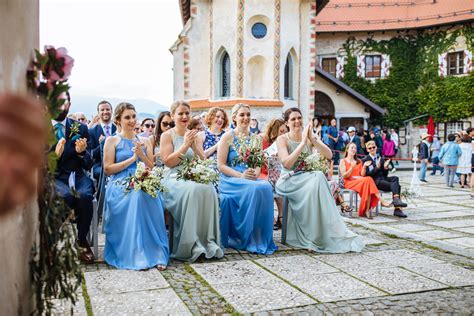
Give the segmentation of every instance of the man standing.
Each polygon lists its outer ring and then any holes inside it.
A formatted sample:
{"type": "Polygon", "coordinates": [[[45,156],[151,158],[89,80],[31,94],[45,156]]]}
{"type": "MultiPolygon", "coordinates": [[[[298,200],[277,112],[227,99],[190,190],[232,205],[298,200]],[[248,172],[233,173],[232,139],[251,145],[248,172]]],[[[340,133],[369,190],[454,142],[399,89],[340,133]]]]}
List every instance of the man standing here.
{"type": "Polygon", "coordinates": [[[401,187],[399,183],[399,178],[395,176],[388,177],[388,172],[390,160],[384,161],[384,158],[377,154],[377,146],[374,140],[366,142],[366,148],[369,154],[362,159],[364,163],[363,168],[366,168],[366,176],[371,176],[374,180],[376,185],[379,190],[392,192],[392,203],[395,207],[394,212],[394,216],[405,218],[406,216],[401,209],[408,206],[400,198],[401,187]]]}
{"type": "Polygon", "coordinates": [[[330,121],[330,125],[327,131],[328,143],[329,148],[330,148],[333,153],[333,157],[334,165],[338,165],[339,163],[339,153],[337,150],[337,146],[339,139],[339,134],[337,128],[337,122],[335,118],[330,121]]]}
{"type": "Polygon", "coordinates": [[[426,179],[426,173],[429,160],[430,156],[430,144],[428,141],[428,139],[430,135],[426,133],[423,133],[421,137],[422,140],[420,144],[419,154],[420,156],[419,157],[421,161],[420,172],[420,181],[425,183],[429,182],[426,179]]]}
{"type": "Polygon", "coordinates": [[[58,157],[55,179],[55,184],[56,190],[59,196],[63,197],[66,204],[75,211],[78,230],[78,243],[82,250],[79,256],[80,260],[86,263],[92,263],[94,260],[94,256],[87,240],[93,212],[93,200],[94,188],[92,180],[88,176],[86,172],[92,167],[92,159],[87,147],[89,134],[86,126],[67,117],[70,106],[70,97],[68,93],[63,94],[65,101],[62,107],[62,111],[52,122],[57,141],[53,149],[58,157]]]}
{"type": "Polygon", "coordinates": [[[363,155],[363,150],[361,146],[361,142],[359,137],[356,134],[356,128],[352,126],[348,128],[348,132],[349,136],[348,143],[355,143],[357,147],[357,155],[363,155]]]}
{"type": "Polygon", "coordinates": [[[94,179],[99,180],[102,168],[102,151],[101,146],[103,146],[103,140],[110,136],[114,135],[116,131],[116,127],[112,122],[112,108],[111,104],[107,101],[103,100],[97,106],[97,110],[99,119],[98,124],[89,129],[90,138],[88,142],[88,147],[91,153],[93,161],[93,175],[94,179]]]}

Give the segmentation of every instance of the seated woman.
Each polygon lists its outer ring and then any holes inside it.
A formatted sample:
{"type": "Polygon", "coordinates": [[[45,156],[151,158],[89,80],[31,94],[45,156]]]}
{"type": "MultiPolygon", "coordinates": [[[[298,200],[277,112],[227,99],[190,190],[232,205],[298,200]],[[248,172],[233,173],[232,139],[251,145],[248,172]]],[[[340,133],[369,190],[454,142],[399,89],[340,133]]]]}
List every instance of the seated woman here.
{"type": "Polygon", "coordinates": [[[205,154],[207,158],[217,159],[217,151],[218,143],[222,136],[223,136],[228,125],[228,119],[227,115],[223,109],[218,107],[214,107],[209,110],[205,120],[208,127],[205,131],[200,133],[199,140],[204,150],[205,154]]]}
{"type": "Polygon", "coordinates": [[[150,142],[151,142],[154,154],[155,165],[160,167],[164,166],[161,160],[160,151],[160,139],[162,134],[173,127],[174,127],[174,123],[171,118],[171,115],[169,111],[164,111],[159,114],[157,120],[157,124],[154,131],[154,134],[149,137],[150,142]]]}
{"type": "Polygon", "coordinates": [[[225,133],[218,144],[218,167],[221,173],[219,186],[221,215],[220,219],[222,242],[223,246],[260,254],[272,254],[277,248],[273,241],[273,197],[272,188],[269,182],[258,179],[260,168],[254,169],[249,168],[244,164],[236,164],[235,160],[238,155],[235,149],[238,145],[237,136],[250,136],[249,126],[250,122],[250,106],[241,103],[235,105],[232,110],[232,119],[236,128],[225,133]]]}
{"type": "Polygon", "coordinates": [[[276,192],[288,199],[287,243],[292,246],[319,252],[334,253],[340,253],[352,251],[362,251],[364,244],[361,239],[347,228],[345,223],[339,212],[331,193],[326,177],[321,171],[301,172],[296,173],[291,176],[292,172],[297,166],[298,157],[303,153],[311,154],[316,150],[327,159],[331,159],[332,155],[331,150],[318,138],[312,138],[312,122],[303,129],[301,110],[297,108],[291,108],[284,112],[284,119],[289,128],[289,133],[278,137],[277,142],[279,156],[283,164],[282,174],[276,185],[276,192]]]}
{"type": "MultiPolygon", "coordinates": [[[[338,175],[344,179],[344,187],[357,192],[361,198],[359,209],[359,216],[365,216],[370,219],[372,219],[371,209],[376,207],[381,198],[373,178],[369,177],[365,177],[366,169],[371,163],[370,161],[363,164],[360,159],[356,157],[357,151],[357,145],[354,143],[350,143],[346,148],[344,159],[341,160],[340,167],[340,175],[338,175]]],[[[381,200],[383,206],[387,207],[391,204],[381,200]]]]}
{"type": "Polygon", "coordinates": [[[281,173],[281,162],[278,157],[277,147],[275,142],[278,136],[288,133],[287,127],[283,119],[272,119],[267,125],[263,133],[263,148],[269,156],[268,159],[268,166],[262,166],[261,171],[260,178],[269,181],[272,186],[275,201],[278,210],[278,214],[273,229],[278,231],[282,226],[281,218],[282,220],[283,199],[275,193],[275,185],[281,173]]]}
{"type": "Polygon", "coordinates": [[[124,178],[134,174],[137,166],[137,160],[145,163],[147,167],[153,167],[153,160],[152,150],[148,141],[145,147],[135,135],[133,130],[136,123],[136,112],[134,106],[129,103],[120,103],[116,108],[114,114],[115,123],[122,128],[119,133],[106,139],[104,147],[104,172],[111,177],[107,186],[106,199],[105,225],[104,229],[106,236],[104,258],[107,263],[117,268],[138,270],[150,268],[156,266],[161,270],[165,269],[169,259],[168,241],[164,221],[164,209],[161,197],[154,198],[143,191],[132,191],[125,193],[123,185],[120,183],[124,178]]]}
{"type": "Polygon", "coordinates": [[[191,262],[195,261],[199,256],[203,255],[207,258],[221,258],[224,254],[220,246],[219,209],[217,195],[212,184],[204,184],[176,179],[176,175],[183,157],[199,156],[201,159],[205,158],[203,150],[197,143],[198,130],[187,130],[190,119],[190,107],[185,101],[176,101],[170,108],[171,116],[175,123],[175,127],[162,134],[160,144],[161,158],[168,169],[165,173],[164,185],[170,189],[163,194],[165,201],[166,208],[171,214],[174,220],[174,235],[169,237],[174,239],[171,257],[179,260],[191,262]]]}

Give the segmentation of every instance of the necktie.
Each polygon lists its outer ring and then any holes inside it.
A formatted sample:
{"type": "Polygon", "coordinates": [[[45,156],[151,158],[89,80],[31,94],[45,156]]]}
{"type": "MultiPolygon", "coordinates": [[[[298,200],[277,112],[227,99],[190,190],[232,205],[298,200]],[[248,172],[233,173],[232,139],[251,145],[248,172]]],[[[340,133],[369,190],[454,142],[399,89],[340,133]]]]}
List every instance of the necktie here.
{"type": "Polygon", "coordinates": [[[109,125],[105,125],[105,134],[106,138],[110,136],[110,127],[109,125]]]}
{"type": "Polygon", "coordinates": [[[56,123],[54,126],[55,131],[56,139],[59,140],[62,138],[65,138],[64,131],[63,132],[63,127],[62,123],[56,123]]]}

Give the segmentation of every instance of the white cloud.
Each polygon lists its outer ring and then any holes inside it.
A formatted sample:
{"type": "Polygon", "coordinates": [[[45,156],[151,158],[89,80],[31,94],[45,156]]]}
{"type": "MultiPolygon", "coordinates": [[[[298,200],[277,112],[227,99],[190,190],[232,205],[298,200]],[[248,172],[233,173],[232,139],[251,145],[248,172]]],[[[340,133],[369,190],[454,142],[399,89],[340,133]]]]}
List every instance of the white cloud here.
{"type": "Polygon", "coordinates": [[[173,62],[172,56],[168,49],[173,44],[182,28],[178,2],[174,0],[143,0],[131,1],[119,0],[40,0],[40,35],[41,49],[46,44],[67,48],[75,63],[70,80],[71,93],[90,94],[106,97],[135,98],[144,98],[151,99],[165,105],[171,104],[173,97],[173,76],[172,72],[173,62]]]}

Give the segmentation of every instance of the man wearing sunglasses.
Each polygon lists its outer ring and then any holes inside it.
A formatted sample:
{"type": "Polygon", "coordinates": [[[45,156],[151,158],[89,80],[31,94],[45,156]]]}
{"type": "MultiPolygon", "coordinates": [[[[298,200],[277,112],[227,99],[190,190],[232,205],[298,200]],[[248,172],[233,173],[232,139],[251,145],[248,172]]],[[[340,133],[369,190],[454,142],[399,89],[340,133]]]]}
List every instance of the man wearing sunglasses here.
{"type": "Polygon", "coordinates": [[[374,180],[378,189],[382,191],[387,191],[392,192],[392,196],[393,198],[392,203],[395,208],[394,211],[394,216],[405,218],[408,216],[402,212],[402,208],[408,206],[400,198],[401,187],[399,183],[399,178],[395,176],[388,177],[390,159],[386,160],[377,153],[377,147],[375,141],[371,140],[366,143],[366,148],[369,154],[362,159],[364,163],[363,167],[366,171],[366,176],[371,176],[374,180]]]}

